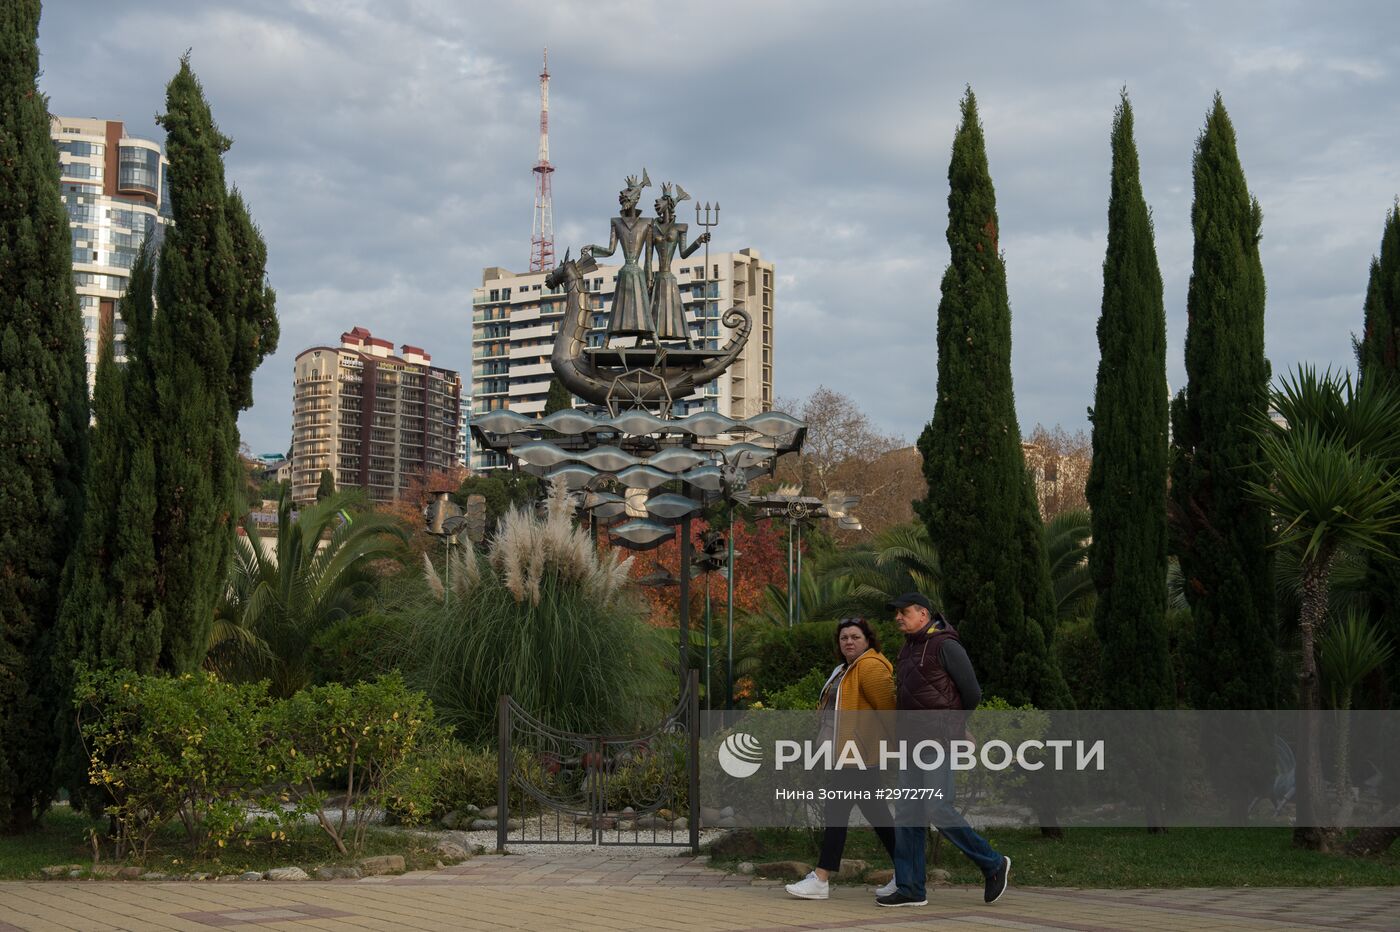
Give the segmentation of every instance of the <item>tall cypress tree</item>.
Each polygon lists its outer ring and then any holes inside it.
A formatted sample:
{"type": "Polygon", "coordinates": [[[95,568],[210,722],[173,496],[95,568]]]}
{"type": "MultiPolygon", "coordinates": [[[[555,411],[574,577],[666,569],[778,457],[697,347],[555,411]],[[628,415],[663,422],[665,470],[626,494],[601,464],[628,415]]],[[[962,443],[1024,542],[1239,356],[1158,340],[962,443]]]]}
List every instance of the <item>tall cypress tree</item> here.
{"type": "Polygon", "coordinates": [[[1400,202],[1387,213],[1382,237],[1380,255],[1372,260],[1364,306],[1363,335],[1357,349],[1360,376],[1363,381],[1370,378],[1394,385],[1400,378],[1400,320],[1400,202]]]}
{"type": "Polygon", "coordinates": [[[544,417],[562,410],[570,410],[572,406],[572,396],[559,379],[555,376],[550,382],[543,415],[544,417]]]}
{"type": "Polygon", "coordinates": [[[154,545],[155,467],[150,438],[151,385],[148,342],[152,311],[153,255],[146,247],[135,262],[120,308],[126,331],[127,363],[115,363],[110,332],[102,336],[93,400],[90,465],[85,485],[86,504],[81,535],[66,568],[53,671],[56,688],[55,731],[60,744],[56,772],[59,783],[68,789],[73,806],[98,812],[105,801],[87,784],[88,758],[80,742],[72,704],[71,681],[75,661],[92,668],[125,668],[148,674],[157,667],[161,641],[161,615],[155,600],[156,563],[154,545]]]}
{"type": "Polygon", "coordinates": [[[1106,708],[1145,709],[1169,707],[1173,697],[1165,623],[1167,554],[1166,499],[1168,458],[1168,404],[1165,368],[1165,310],[1151,218],[1141,187],[1130,100],[1125,91],[1116,113],[1111,137],[1112,165],[1102,306],[1097,330],[1100,352],[1094,407],[1091,412],[1093,459],[1086,491],[1091,510],[1090,570],[1097,593],[1095,625],[1102,647],[1103,702],[1106,708]]]}
{"type": "Polygon", "coordinates": [[[983,133],[971,88],[962,100],[962,121],[951,148],[948,240],[952,259],[943,276],[937,324],[938,370],[936,412],[918,441],[930,492],[917,506],[940,556],[947,611],[968,648],[987,691],[1015,703],[1032,702],[1043,708],[1068,708],[1072,701],[1048,647],[1048,627],[1055,614],[1034,491],[1024,461],[1012,390],[1010,314],[1003,261],[999,249],[995,194],[988,170],[983,133]]]}
{"type": "Polygon", "coordinates": [[[222,156],[231,143],[217,129],[201,87],[185,58],[167,90],[167,111],[159,120],[166,131],[173,226],[162,245],[156,288],[157,308],[150,334],[150,357],[154,383],[153,456],[156,467],[156,594],[162,629],[161,666],[178,672],[195,668],[205,656],[215,605],[224,585],[236,520],[239,482],[237,412],[251,404],[251,374],[278,341],[273,293],[265,281],[266,249],[239,195],[225,186],[222,156]]]}
{"type": "MultiPolygon", "coordinates": [[[[110,334],[103,334],[94,393],[91,464],[86,484],[86,509],[82,533],[68,566],[55,671],[61,678],[65,667],[78,660],[91,667],[125,668],[148,674],[156,669],[162,638],[153,585],[157,571],[154,547],[155,470],[149,435],[150,386],[148,337],[152,310],[153,265],[150,250],[143,249],[132,269],[128,289],[120,304],[127,331],[127,363],[115,363],[110,334]]],[[[60,707],[61,719],[67,717],[66,703],[60,707]]]]}
{"type": "Polygon", "coordinates": [[[1193,706],[1203,709],[1247,709],[1271,706],[1274,700],[1276,630],[1268,512],[1246,494],[1249,484],[1266,482],[1254,423],[1266,411],[1270,366],[1264,354],[1265,286],[1259,252],[1261,210],[1249,193],[1237,153],[1234,130],[1218,93],[1194,154],[1193,264],[1188,293],[1188,326],[1185,349],[1187,384],[1172,403],[1171,520],[1172,545],[1179,558],[1195,625],[1189,675],[1193,706]]]}
{"type": "Polygon", "coordinates": [[[322,502],[336,493],[334,475],[330,469],[326,467],[320,475],[319,482],[316,494],[316,502],[322,502]]]}
{"type": "Polygon", "coordinates": [[[0,6],[0,831],[24,830],[46,809],[51,798],[53,752],[49,658],[62,569],[80,526],[82,505],[81,484],[86,458],[87,401],[83,333],[72,277],[70,228],[60,197],[59,172],[46,101],[37,89],[39,0],[12,0],[0,6]]]}
{"type": "MultiPolygon", "coordinates": [[[[1379,255],[1371,263],[1364,306],[1363,335],[1356,345],[1360,379],[1364,386],[1388,385],[1395,389],[1400,382],[1400,201],[1386,215],[1379,255]]],[[[1388,557],[1366,556],[1367,583],[1373,613],[1387,631],[1392,642],[1400,641],[1400,578],[1392,569],[1396,558],[1400,556],[1400,545],[1392,545],[1388,557]]],[[[1400,664],[1392,664],[1388,673],[1391,692],[1400,696],[1400,664]]]]}

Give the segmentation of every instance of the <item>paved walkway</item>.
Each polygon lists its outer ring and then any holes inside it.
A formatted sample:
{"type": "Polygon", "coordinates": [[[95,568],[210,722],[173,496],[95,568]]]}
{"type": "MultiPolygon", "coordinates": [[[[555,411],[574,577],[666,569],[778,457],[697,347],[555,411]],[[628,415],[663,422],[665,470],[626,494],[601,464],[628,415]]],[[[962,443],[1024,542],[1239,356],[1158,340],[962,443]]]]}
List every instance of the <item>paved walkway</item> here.
{"type": "Polygon", "coordinates": [[[982,904],[980,887],[932,888],[927,908],[880,909],[868,887],[835,887],[826,902],[799,901],[785,895],[779,883],[714,872],[689,857],[630,857],[574,850],[565,857],[484,855],[452,868],[353,881],[284,883],[144,882],[58,882],[0,883],[0,930],[208,930],[214,928],[428,930],[453,929],[637,930],[902,929],[937,921],[940,928],[963,930],[1255,930],[1318,929],[1400,930],[1400,888],[1113,890],[1015,887],[994,907],[982,904]]]}

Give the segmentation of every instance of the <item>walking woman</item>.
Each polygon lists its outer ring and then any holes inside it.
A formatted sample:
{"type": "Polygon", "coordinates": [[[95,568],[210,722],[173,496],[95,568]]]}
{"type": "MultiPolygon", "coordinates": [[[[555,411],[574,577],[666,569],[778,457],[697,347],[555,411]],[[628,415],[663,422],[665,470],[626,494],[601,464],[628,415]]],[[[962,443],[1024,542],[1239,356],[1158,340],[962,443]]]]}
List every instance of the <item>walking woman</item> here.
{"type": "MultiPolygon", "coordinates": [[[[887,712],[895,710],[896,702],[892,663],[879,651],[878,637],[864,618],[844,618],[838,623],[835,636],[837,653],[841,660],[825,684],[818,707],[838,744],[833,759],[839,758],[844,742],[854,739],[864,758],[869,762],[871,751],[869,734],[856,734],[870,729],[860,727],[861,715],[849,716],[843,725],[842,712],[887,712]]],[[[827,899],[829,894],[829,876],[839,870],[848,830],[848,820],[852,807],[858,805],[890,856],[894,857],[895,843],[892,815],[886,803],[874,800],[875,771],[841,770],[833,773],[842,774],[850,789],[871,789],[871,799],[829,799],[825,809],[825,828],[817,868],[802,880],[786,886],[786,891],[793,896],[806,899],[827,899]]],[[[883,887],[876,891],[877,896],[894,891],[892,880],[887,889],[883,887]]]]}

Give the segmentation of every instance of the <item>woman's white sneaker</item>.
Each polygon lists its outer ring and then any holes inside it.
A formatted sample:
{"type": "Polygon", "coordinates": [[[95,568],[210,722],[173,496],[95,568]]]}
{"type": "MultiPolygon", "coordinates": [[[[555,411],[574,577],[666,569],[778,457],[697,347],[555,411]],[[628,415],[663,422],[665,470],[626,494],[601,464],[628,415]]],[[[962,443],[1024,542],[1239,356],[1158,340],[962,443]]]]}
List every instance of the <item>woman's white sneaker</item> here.
{"type": "Polygon", "coordinates": [[[792,896],[805,899],[827,899],[829,895],[829,883],[818,878],[814,872],[810,872],[803,880],[785,886],[786,891],[792,896]]]}
{"type": "Polygon", "coordinates": [[[879,897],[884,896],[888,896],[897,891],[897,882],[893,877],[888,883],[875,889],[875,896],[879,897]]]}

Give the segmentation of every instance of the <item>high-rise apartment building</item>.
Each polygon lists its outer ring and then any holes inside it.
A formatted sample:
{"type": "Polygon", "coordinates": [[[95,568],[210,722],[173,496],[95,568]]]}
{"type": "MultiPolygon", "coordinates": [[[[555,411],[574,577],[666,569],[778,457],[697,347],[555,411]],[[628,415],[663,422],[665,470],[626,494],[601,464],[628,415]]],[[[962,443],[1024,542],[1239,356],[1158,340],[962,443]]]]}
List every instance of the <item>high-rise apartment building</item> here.
{"type": "Polygon", "coordinates": [[[171,220],[166,163],[159,142],[127,136],[122,121],[53,116],[50,127],[61,168],[61,192],[70,220],[74,277],[85,332],[88,391],[94,386],[100,339],[105,332],[112,335],[116,359],[125,360],[124,330],[117,305],[127,287],[130,270],[144,241],[171,220]]]}
{"type": "MultiPolygon", "coordinates": [[[[686,260],[675,258],[674,265],[695,346],[714,350],[725,345],[731,332],[719,322],[723,311],[735,306],[750,313],[753,329],[744,350],[725,374],[690,397],[676,402],[678,416],[704,409],[742,419],[771,409],[773,398],[774,266],[748,247],[737,252],[711,253],[707,270],[703,251],[686,260]]],[[[535,417],[543,413],[553,370],[549,359],[564,310],[565,295],[562,289],[550,289],[544,282],[547,272],[517,273],[494,267],[483,270],[483,285],[473,291],[471,406],[477,414],[505,408],[535,417]]],[[[620,265],[601,265],[585,279],[593,309],[589,345],[602,346],[620,265]]],[[[507,465],[500,455],[474,448],[471,453],[476,469],[498,468],[507,465]]]]}
{"type": "Polygon", "coordinates": [[[331,469],[338,489],[361,488],[375,502],[389,502],[402,496],[416,477],[453,468],[458,463],[462,382],[457,372],[433,366],[429,354],[406,343],[396,355],[392,342],[373,337],[367,329],[357,327],[341,335],[340,347],[318,346],[306,349],[295,358],[294,421],[292,452],[292,492],[295,502],[314,501],[322,470],[331,469]]]}

